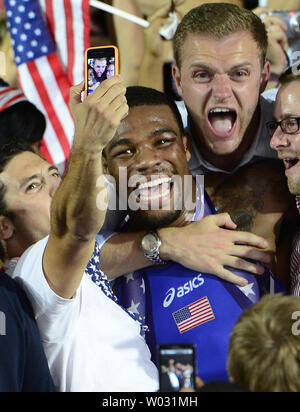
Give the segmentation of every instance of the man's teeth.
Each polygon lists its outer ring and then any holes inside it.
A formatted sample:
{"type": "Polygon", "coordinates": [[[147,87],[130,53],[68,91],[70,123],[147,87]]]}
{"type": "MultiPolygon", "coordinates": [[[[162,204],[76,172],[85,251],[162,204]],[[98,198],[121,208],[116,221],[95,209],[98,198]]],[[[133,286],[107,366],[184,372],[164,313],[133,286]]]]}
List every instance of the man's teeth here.
{"type": "Polygon", "coordinates": [[[209,113],[209,117],[208,119],[212,127],[217,133],[221,134],[225,134],[229,133],[232,129],[235,123],[236,119],[236,113],[232,110],[228,108],[220,107],[216,107],[212,109],[211,109],[209,113]]]}
{"type": "Polygon", "coordinates": [[[231,110],[224,108],[215,108],[211,110],[210,113],[226,113],[231,112],[231,110]]]}
{"type": "Polygon", "coordinates": [[[172,182],[171,181],[171,178],[166,177],[164,178],[160,178],[155,180],[151,180],[145,183],[139,185],[138,189],[140,190],[147,189],[163,184],[172,182]]]}
{"type": "Polygon", "coordinates": [[[166,178],[161,178],[149,181],[140,185],[138,189],[139,189],[139,197],[141,201],[148,202],[149,200],[153,201],[170,195],[170,188],[171,178],[165,177],[166,178]]]}

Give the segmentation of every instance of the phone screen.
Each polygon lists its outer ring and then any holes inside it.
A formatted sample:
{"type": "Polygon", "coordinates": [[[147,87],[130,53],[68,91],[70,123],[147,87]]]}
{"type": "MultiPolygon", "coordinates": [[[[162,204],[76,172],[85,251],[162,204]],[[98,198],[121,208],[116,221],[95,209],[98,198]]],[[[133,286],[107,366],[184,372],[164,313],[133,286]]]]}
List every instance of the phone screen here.
{"type": "Polygon", "coordinates": [[[114,46],[106,46],[102,47],[95,47],[91,48],[86,51],[86,95],[90,94],[105,80],[115,75],[119,74],[118,69],[118,49],[114,46]]]}
{"type": "Polygon", "coordinates": [[[189,344],[185,344],[183,345],[162,345],[158,346],[159,371],[160,387],[160,392],[176,392],[183,388],[195,388],[195,345],[189,344]]]}

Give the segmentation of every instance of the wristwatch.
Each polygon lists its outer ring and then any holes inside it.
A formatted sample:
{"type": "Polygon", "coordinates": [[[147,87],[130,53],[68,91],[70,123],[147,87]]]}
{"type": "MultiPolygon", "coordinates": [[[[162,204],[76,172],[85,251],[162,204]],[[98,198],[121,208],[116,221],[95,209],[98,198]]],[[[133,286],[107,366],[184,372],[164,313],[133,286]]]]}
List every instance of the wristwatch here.
{"type": "Polygon", "coordinates": [[[144,256],[156,265],[163,265],[167,263],[161,259],[159,253],[160,247],[162,243],[157,232],[155,231],[149,231],[143,238],[141,242],[141,247],[144,253],[144,256]]]}

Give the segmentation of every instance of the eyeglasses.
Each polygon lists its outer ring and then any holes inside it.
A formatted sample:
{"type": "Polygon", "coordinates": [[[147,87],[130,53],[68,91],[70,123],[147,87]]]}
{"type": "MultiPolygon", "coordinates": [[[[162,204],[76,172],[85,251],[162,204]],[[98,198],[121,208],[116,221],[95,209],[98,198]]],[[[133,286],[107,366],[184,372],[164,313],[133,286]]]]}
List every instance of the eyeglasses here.
{"type": "Polygon", "coordinates": [[[293,118],[291,117],[282,120],[278,122],[274,121],[267,122],[267,127],[270,137],[272,137],[279,126],[283,132],[287,134],[291,134],[295,133],[299,131],[300,119],[300,117],[293,118]]]}

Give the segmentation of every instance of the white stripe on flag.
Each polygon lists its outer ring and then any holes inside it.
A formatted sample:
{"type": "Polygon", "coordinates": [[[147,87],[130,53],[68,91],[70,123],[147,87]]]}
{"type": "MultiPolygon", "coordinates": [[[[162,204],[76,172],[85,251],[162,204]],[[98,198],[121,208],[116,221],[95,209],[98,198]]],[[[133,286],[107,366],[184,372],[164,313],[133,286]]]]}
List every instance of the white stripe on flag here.
{"type": "Polygon", "coordinates": [[[83,81],[84,77],[84,30],[82,10],[82,7],[80,7],[81,0],[77,0],[72,3],[73,13],[73,19],[74,41],[74,65],[73,74],[74,84],[78,84],[83,81]]]}
{"type": "Polygon", "coordinates": [[[44,135],[44,139],[47,146],[47,148],[53,160],[53,162],[58,169],[61,175],[63,175],[64,171],[65,171],[66,161],[62,148],[57,138],[54,130],[50,121],[49,122],[48,120],[46,129],[44,135]]]}
{"type": "Polygon", "coordinates": [[[53,16],[55,23],[55,41],[59,57],[63,66],[66,72],[68,61],[67,37],[66,30],[66,21],[64,4],[63,0],[56,0],[54,5],[53,1],[53,16]]]}

